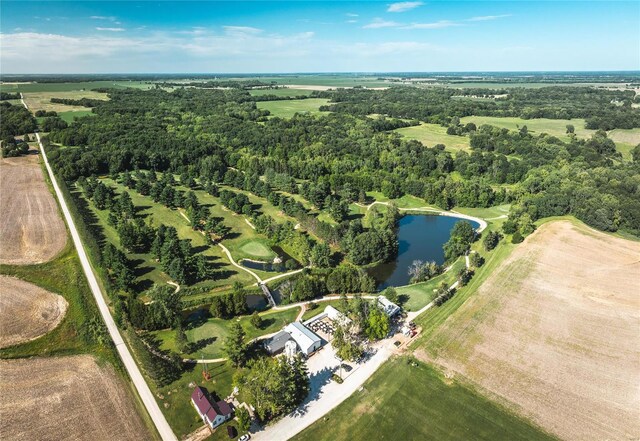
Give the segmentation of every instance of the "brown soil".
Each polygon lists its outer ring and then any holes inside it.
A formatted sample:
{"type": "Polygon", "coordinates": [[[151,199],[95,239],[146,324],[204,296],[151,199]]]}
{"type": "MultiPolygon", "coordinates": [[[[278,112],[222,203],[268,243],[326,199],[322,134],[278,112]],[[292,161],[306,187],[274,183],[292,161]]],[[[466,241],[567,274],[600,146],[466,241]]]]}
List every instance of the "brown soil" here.
{"type": "Polygon", "coordinates": [[[548,431],[564,439],[622,440],[640,438],[640,243],[619,239],[567,221],[558,221],[544,225],[513,252],[482,286],[441,328],[418,355],[440,364],[446,370],[461,374],[516,411],[531,419],[548,431]]]}
{"type": "Polygon", "coordinates": [[[64,297],[52,293],[32,284],[13,277],[0,276],[0,349],[37,338],[49,332],[59,324],[65,315],[68,305],[64,297]]]}
{"type": "Polygon", "coordinates": [[[50,260],[60,252],[66,244],[67,234],[56,203],[45,182],[36,153],[23,157],[0,159],[0,211],[2,215],[0,226],[0,264],[22,265],[40,263],[50,260]]]}
{"type": "Polygon", "coordinates": [[[62,440],[146,440],[151,438],[120,379],[111,367],[100,367],[92,356],[82,356],[9,360],[0,360],[0,431],[3,439],[17,441],[45,440],[49,441],[62,440]]]}

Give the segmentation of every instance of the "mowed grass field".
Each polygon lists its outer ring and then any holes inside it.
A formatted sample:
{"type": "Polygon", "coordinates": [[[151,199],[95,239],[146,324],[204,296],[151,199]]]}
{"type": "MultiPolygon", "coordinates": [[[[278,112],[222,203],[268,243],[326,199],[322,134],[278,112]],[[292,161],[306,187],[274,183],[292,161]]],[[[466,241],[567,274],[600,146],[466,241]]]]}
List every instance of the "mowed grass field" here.
{"type": "Polygon", "coordinates": [[[268,101],[260,102],[256,103],[257,107],[269,111],[273,117],[289,118],[293,117],[296,113],[320,113],[319,107],[328,103],[328,99],[314,98],[307,98],[309,99],[290,100],[268,101]]]}
{"type": "Polygon", "coordinates": [[[461,150],[466,150],[470,148],[469,143],[469,136],[447,135],[447,128],[437,124],[421,123],[420,125],[396,129],[396,132],[410,139],[418,140],[428,147],[433,147],[438,144],[444,144],[448,150],[454,151],[461,150]]]}
{"type": "Polygon", "coordinates": [[[521,245],[502,244],[487,256],[487,262],[471,282],[442,307],[429,312],[419,319],[423,332],[417,343],[416,357],[436,363],[452,375],[460,375],[498,398],[508,406],[560,438],[569,439],[635,439],[640,433],[640,397],[637,393],[640,353],[639,318],[640,243],[622,239],[593,230],[574,220],[546,222],[521,245]]]}
{"type": "Polygon", "coordinates": [[[292,439],[300,441],[341,440],[434,440],[440,441],[453,440],[549,440],[553,438],[457,381],[448,379],[429,366],[410,357],[402,356],[386,362],[363,386],[362,390],[358,391],[324,417],[292,439]]]}

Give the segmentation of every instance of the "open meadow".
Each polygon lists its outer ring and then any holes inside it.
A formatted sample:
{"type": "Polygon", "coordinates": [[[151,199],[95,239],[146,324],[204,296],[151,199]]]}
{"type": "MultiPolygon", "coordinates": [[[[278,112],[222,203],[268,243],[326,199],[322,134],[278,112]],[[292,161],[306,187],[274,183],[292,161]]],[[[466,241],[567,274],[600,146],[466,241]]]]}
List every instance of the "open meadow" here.
{"type": "Polygon", "coordinates": [[[0,159],[0,166],[2,170],[0,177],[0,210],[4,219],[0,227],[0,263],[4,264],[21,265],[45,262],[52,259],[64,248],[67,238],[66,229],[59,212],[57,204],[45,182],[39,162],[39,157],[34,150],[28,156],[0,159]]]}
{"type": "Polygon", "coordinates": [[[438,364],[450,375],[461,375],[485,392],[553,434],[566,439],[632,439],[640,436],[640,398],[636,392],[640,376],[640,292],[638,284],[640,277],[640,244],[595,231],[575,221],[562,220],[544,224],[511,253],[486,279],[472,296],[435,329],[430,329],[415,353],[421,359],[438,364]]]}
{"type": "Polygon", "coordinates": [[[78,100],[84,98],[100,100],[108,100],[107,93],[101,93],[89,90],[75,90],[73,91],[34,92],[27,93],[23,93],[23,98],[29,109],[34,112],[41,110],[46,111],[65,112],[84,111],[91,110],[86,107],[77,105],[70,105],[51,102],[51,98],[56,98],[78,100]]]}
{"type": "Polygon", "coordinates": [[[389,360],[354,394],[324,417],[292,439],[301,441],[332,440],[435,440],[439,441],[454,440],[548,440],[553,439],[529,423],[519,418],[483,397],[467,386],[455,380],[448,379],[434,369],[412,357],[402,356],[389,360]]]}
{"type": "Polygon", "coordinates": [[[260,109],[268,110],[273,117],[287,118],[291,118],[297,113],[321,113],[319,110],[320,106],[327,104],[329,100],[320,98],[307,98],[309,99],[288,100],[266,101],[256,103],[257,107],[260,109]]]}
{"type": "Polygon", "coordinates": [[[438,124],[422,123],[417,126],[412,126],[394,130],[408,139],[414,139],[419,141],[428,147],[433,147],[438,144],[444,144],[448,150],[454,151],[461,150],[465,150],[469,149],[469,136],[447,135],[447,128],[438,124]]]}
{"type": "Polygon", "coordinates": [[[150,439],[151,435],[137,412],[127,388],[112,367],[100,364],[91,356],[82,355],[70,357],[36,358],[0,361],[0,371],[2,378],[0,385],[0,431],[4,439],[31,441],[39,439],[56,440],[135,440],[150,439]]]}
{"type": "Polygon", "coordinates": [[[62,296],[52,293],[37,286],[13,277],[0,276],[0,348],[11,346],[16,344],[35,339],[47,333],[59,325],[64,316],[68,306],[67,302],[62,296]]]}

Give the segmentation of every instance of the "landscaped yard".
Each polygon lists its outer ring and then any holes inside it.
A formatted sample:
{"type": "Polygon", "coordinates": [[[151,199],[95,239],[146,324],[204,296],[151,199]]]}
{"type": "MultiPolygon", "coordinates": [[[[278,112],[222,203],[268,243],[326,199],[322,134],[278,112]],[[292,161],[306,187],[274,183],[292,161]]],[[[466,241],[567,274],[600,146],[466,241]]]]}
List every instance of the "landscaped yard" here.
{"type": "MultiPolygon", "coordinates": [[[[192,358],[201,358],[212,359],[226,357],[223,351],[224,339],[228,334],[229,326],[238,319],[246,333],[246,341],[250,340],[260,336],[277,332],[287,324],[293,322],[299,312],[299,308],[292,308],[287,310],[277,311],[270,310],[259,314],[263,320],[263,326],[258,329],[250,323],[250,316],[243,316],[237,319],[227,320],[216,318],[210,318],[203,322],[194,321],[190,326],[195,326],[186,331],[188,341],[193,344],[193,350],[189,353],[182,355],[192,358]]],[[[153,333],[162,343],[161,348],[178,352],[175,343],[175,330],[164,330],[153,333]]]]}
{"type": "Polygon", "coordinates": [[[410,357],[402,356],[386,362],[364,385],[362,389],[358,391],[324,417],[292,439],[301,441],[330,440],[435,440],[439,441],[454,440],[546,440],[553,439],[535,427],[480,395],[469,387],[444,376],[429,366],[410,357]]]}

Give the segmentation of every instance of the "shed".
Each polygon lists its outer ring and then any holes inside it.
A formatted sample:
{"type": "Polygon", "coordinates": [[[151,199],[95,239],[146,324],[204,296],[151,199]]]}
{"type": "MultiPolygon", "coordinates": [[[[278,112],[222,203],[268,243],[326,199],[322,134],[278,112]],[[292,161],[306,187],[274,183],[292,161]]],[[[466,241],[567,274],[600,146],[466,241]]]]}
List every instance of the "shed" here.
{"type": "Polygon", "coordinates": [[[282,330],[274,335],[265,342],[264,346],[270,355],[275,355],[283,351],[287,342],[291,340],[292,338],[290,334],[284,330],[282,330]]]}

